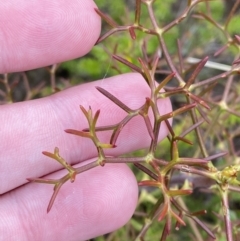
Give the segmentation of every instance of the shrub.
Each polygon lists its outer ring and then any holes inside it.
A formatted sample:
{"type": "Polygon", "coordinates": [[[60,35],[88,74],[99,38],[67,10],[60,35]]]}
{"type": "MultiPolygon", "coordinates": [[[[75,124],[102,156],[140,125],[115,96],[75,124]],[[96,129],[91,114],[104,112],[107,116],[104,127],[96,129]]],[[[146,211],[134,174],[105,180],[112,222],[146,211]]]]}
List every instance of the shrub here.
{"type": "MultiPolygon", "coordinates": [[[[58,69],[66,69],[71,73],[77,68],[76,73],[85,66],[88,71],[83,75],[89,79],[93,76],[103,75],[107,71],[107,75],[123,73],[131,70],[141,74],[151,90],[151,95],[143,97],[145,104],[134,110],[130,108],[112,94],[100,87],[96,89],[126,112],[126,116],[117,123],[107,126],[98,126],[97,122],[100,110],[95,112],[82,106],[81,110],[88,121],[88,126],[83,130],[69,129],[65,132],[85,138],[90,138],[98,151],[98,156],[95,161],[77,168],[71,167],[59,154],[57,146],[53,153],[44,151],[43,154],[58,161],[69,172],[59,180],[35,178],[29,181],[54,184],[54,192],[48,207],[49,212],[62,185],[69,179],[72,183],[77,175],[92,168],[118,162],[130,163],[138,179],[141,192],[138,210],[128,225],[127,237],[131,240],[167,240],[167,236],[180,241],[184,237],[196,240],[239,240],[240,235],[238,218],[239,214],[236,209],[239,204],[239,182],[237,177],[240,169],[239,158],[240,88],[239,81],[240,65],[239,54],[240,48],[239,17],[236,13],[240,5],[240,0],[235,1],[229,13],[225,11],[224,4],[230,4],[222,1],[206,1],[202,0],[172,1],[136,0],[135,5],[130,1],[124,5],[120,0],[111,5],[99,0],[99,9],[95,9],[103,20],[103,33],[92,52],[83,60],[64,63],[58,69]],[[105,148],[114,148],[122,130],[129,121],[136,116],[141,116],[145,122],[151,140],[147,149],[123,156],[106,157],[105,148]],[[168,97],[172,100],[173,111],[164,115],[160,113],[157,104],[158,100],[168,97]],[[164,123],[168,127],[169,133],[166,140],[158,144],[159,130],[164,123]],[[98,131],[112,131],[109,143],[102,143],[98,137],[98,131]],[[97,66],[99,61],[109,62],[108,68],[103,70],[90,67],[97,66]],[[152,110],[155,121],[150,121],[149,114],[152,110]]],[[[52,90],[58,89],[55,79],[56,65],[51,68],[52,90]]],[[[6,83],[8,91],[4,101],[12,99],[10,88],[6,83]]],[[[37,88],[37,94],[44,95],[44,91],[37,88]]],[[[121,236],[121,231],[117,231],[115,235],[121,236]]],[[[27,99],[33,96],[28,94],[27,99]]]]}

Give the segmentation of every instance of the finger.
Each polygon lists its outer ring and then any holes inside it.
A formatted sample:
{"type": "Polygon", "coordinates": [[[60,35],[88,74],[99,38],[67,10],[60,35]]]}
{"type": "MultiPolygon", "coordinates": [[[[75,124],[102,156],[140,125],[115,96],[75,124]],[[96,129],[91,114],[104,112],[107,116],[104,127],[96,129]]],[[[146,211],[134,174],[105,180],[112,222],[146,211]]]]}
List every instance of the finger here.
{"type": "MultiPolygon", "coordinates": [[[[131,108],[138,108],[145,103],[145,98],[150,96],[150,90],[142,76],[138,74],[125,74],[75,87],[46,98],[9,105],[1,106],[1,114],[5,117],[0,119],[1,134],[0,157],[0,194],[26,183],[26,177],[40,177],[47,174],[62,168],[59,163],[41,154],[42,151],[52,152],[56,146],[60,149],[60,155],[69,163],[74,164],[91,158],[97,156],[97,151],[91,140],[65,133],[64,129],[72,129],[81,130],[88,127],[88,122],[79,108],[80,104],[86,108],[91,106],[94,113],[97,109],[101,110],[97,126],[117,124],[128,114],[96,90],[95,86],[100,86],[110,92],[131,108]]],[[[118,155],[149,146],[151,140],[142,117],[138,116],[130,121],[122,130],[116,142],[117,147],[113,149],[105,149],[106,155],[118,155]]],[[[171,105],[169,99],[160,99],[159,104],[160,113],[164,114],[171,111],[171,105]]],[[[99,132],[98,136],[102,142],[109,143],[111,132],[99,132]]],[[[168,132],[166,127],[163,122],[160,131],[159,140],[164,138],[168,132]]]]}
{"type": "Polygon", "coordinates": [[[0,50],[1,54],[0,63],[0,73],[20,71],[32,69],[57,63],[82,56],[89,52],[99,37],[101,25],[100,17],[95,12],[96,4],[91,0],[73,0],[69,1],[61,0],[37,0],[33,1],[17,0],[3,1],[0,5],[0,27],[1,31],[0,38],[0,50]]]}
{"type": "MultiPolygon", "coordinates": [[[[1,215],[0,220],[0,231],[1,235],[0,240],[17,240],[21,241],[32,240],[43,240],[47,241],[54,240],[70,240],[86,240],[107,233],[114,231],[124,225],[131,217],[136,207],[138,192],[136,180],[129,168],[123,164],[110,164],[103,167],[98,167],[76,176],[76,180],[73,184],[69,182],[64,184],[57,197],[51,211],[47,215],[46,210],[49,199],[52,194],[52,186],[41,184],[31,183],[10,192],[0,197],[0,211],[1,215]]],[[[60,171],[54,175],[50,177],[62,176],[67,173],[63,171],[60,171]]]]}

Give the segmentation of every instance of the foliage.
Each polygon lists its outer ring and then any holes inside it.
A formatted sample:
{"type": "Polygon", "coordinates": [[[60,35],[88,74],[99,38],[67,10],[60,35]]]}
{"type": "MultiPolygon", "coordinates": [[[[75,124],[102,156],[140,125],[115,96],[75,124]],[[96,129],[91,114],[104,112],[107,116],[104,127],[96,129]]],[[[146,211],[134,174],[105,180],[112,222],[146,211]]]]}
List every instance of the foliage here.
{"type": "MultiPolygon", "coordinates": [[[[239,127],[240,114],[239,110],[240,96],[239,78],[240,68],[240,49],[239,16],[234,14],[240,5],[240,0],[236,1],[230,13],[225,13],[223,1],[192,0],[186,1],[172,1],[136,0],[133,6],[129,3],[129,8],[120,1],[110,5],[101,0],[97,1],[99,8],[95,10],[103,19],[103,33],[93,51],[83,60],[77,60],[48,68],[51,79],[51,89],[54,93],[69,86],[66,81],[59,82],[56,77],[59,69],[66,69],[71,73],[74,84],[79,79],[94,79],[132,71],[141,73],[151,90],[151,96],[142,96],[146,103],[133,111],[109,92],[99,87],[99,91],[126,112],[125,118],[110,126],[98,126],[97,121],[101,110],[95,112],[82,106],[80,108],[88,122],[85,130],[67,129],[67,133],[92,140],[98,152],[97,160],[77,168],[71,167],[60,154],[57,146],[53,153],[43,151],[43,154],[59,162],[68,172],[65,176],[57,180],[37,178],[28,180],[35,182],[54,184],[54,191],[47,210],[50,210],[61,187],[68,180],[74,182],[76,175],[100,165],[122,162],[131,164],[137,177],[141,191],[138,208],[132,220],[123,229],[95,240],[180,240],[184,238],[194,240],[239,240],[240,233],[238,220],[240,215],[235,206],[239,205],[239,195],[232,194],[240,191],[238,176],[240,170],[239,161],[240,151],[235,148],[236,140],[240,134],[239,127]],[[135,116],[141,116],[145,122],[151,141],[148,149],[122,156],[106,157],[105,148],[114,148],[121,130],[135,116]],[[159,99],[171,97],[174,111],[164,115],[160,114],[157,104],[159,99]],[[169,132],[168,138],[161,143],[157,143],[161,123],[167,125],[169,132]],[[110,143],[102,143],[98,137],[98,131],[112,130],[110,143]],[[154,123],[152,124],[149,117],[150,109],[154,114],[154,123]],[[101,62],[109,63],[105,69],[99,66],[101,62]],[[159,82],[157,86],[155,79],[159,82]]],[[[6,91],[2,94],[4,103],[13,101],[13,84],[5,74],[2,82],[6,91]]],[[[49,87],[44,90],[41,86],[35,87],[36,91],[32,91],[26,80],[25,83],[27,90],[26,99],[34,98],[36,92],[41,96],[49,93],[49,87]]]]}

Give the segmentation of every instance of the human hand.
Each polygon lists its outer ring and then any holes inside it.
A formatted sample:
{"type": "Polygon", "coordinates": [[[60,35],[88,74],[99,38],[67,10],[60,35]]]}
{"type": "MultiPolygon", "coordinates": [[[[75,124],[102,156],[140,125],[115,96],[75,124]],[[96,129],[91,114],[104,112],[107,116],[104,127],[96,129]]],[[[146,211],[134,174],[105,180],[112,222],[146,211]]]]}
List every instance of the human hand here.
{"type": "MultiPolygon", "coordinates": [[[[134,176],[128,167],[124,164],[107,164],[104,168],[98,167],[78,175],[74,184],[66,183],[61,189],[50,212],[46,214],[46,209],[52,193],[52,186],[27,182],[26,177],[39,177],[47,175],[52,178],[61,177],[65,172],[58,163],[42,155],[42,151],[52,152],[55,146],[59,147],[61,155],[72,165],[79,166],[82,162],[92,160],[97,154],[96,149],[90,140],[66,134],[64,130],[69,128],[80,130],[87,127],[87,123],[79,108],[80,104],[87,108],[90,104],[94,111],[101,109],[98,125],[103,125],[116,123],[125,116],[124,112],[96,90],[94,86],[100,86],[106,89],[132,108],[139,107],[151,92],[140,75],[132,73],[113,77],[105,80],[74,87],[49,97],[0,107],[1,113],[0,123],[1,129],[0,160],[0,240],[84,240],[110,232],[124,225],[131,217],[136,206],[138,193],[137,184],[134,176]]],[[[63,0],[40,1],[10,0],[0,4],[1,44],[0,73],[26,70],[57,63],[84,55],[91,49],[99,36],[101,20],[94,10],[95,4],[90,0],[74,0],[70,2],[63,0]]],[[[135,118],[124,128],[118,139],[116,148],[107,151],[107,155],[117,155],[148,146],[150,139],[144,123],[141,118],[135,118]]],[[[169,100],[164,100],[158,103],[162,114],[172,111],[169,100]]],[[[160,134],[160,140],[168,133],[164,125],[160,134]]],[[[108,141],[110,136],[101,132],[101,139],[108,141]]]]}

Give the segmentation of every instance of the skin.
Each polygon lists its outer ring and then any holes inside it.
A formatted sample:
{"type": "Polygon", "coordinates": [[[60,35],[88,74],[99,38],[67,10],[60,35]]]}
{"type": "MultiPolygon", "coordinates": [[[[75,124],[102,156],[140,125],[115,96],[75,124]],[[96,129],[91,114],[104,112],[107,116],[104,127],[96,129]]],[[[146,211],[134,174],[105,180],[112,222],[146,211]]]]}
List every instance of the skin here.
{"type": "MultiPolygon", "coordinates": [[[[0,240],[86,240],[116,230],[125,224],[131,217],[136,207],[138,195],[138,189],[136,179],[126,164],[108,164],[103,167],[98,167],[78,175],[74,184],[67,182],[60,191],[50,212],[46,214],[46,209],[51,196],[53,186],[44,184],[30,183],[25,178],[46,176],[52,178],[58,178],[66,174],[66,170],[61,170],[59,163],[41,154],[42,151],[53,152],[55,146],[59,147],[61,155],[73,166],[79,166],[86,162],[96,159],[96,150],[91,141],[65,133],[64,129],[75,129],[80,130],[87,127],[87,122],[79,108],[80,104],[87,108],[90,104],[94,112],[101,109],[98,125],[115,124],[126,115],[122,110],[97,91],[94,86],[100,86],[108,90],[131,108],[137,108],[143,104],[150,91],[145,82],[139,74],[129,73],[71,88],[46,98],[1,106],[0,166],[1,173],[0,178],[0,240]]],[[[8,0],[0,4],[0,73],[22,71],[45,66],[82,56],[91,50],[100,34],[101,20],[93,9],[97,5],[91,0],[50,0],[35,0],[31,1],[19,0],[8,0]]],[[[107,155],[120,155],[149,145],[150,139],[143,121],[140,116],[129,123],[120,135],[115,149],[107,150],[107,155]]],[[[162,114],[172,111],[169,99],[159,101],[159,107],[162,114]]],[[[109,133],[101,133],[99,138],[107,143],[109,139],[109,133]]],[[[159,140],[163,139],[167,133],[166,127],[162,125],[159,140]]]]}

